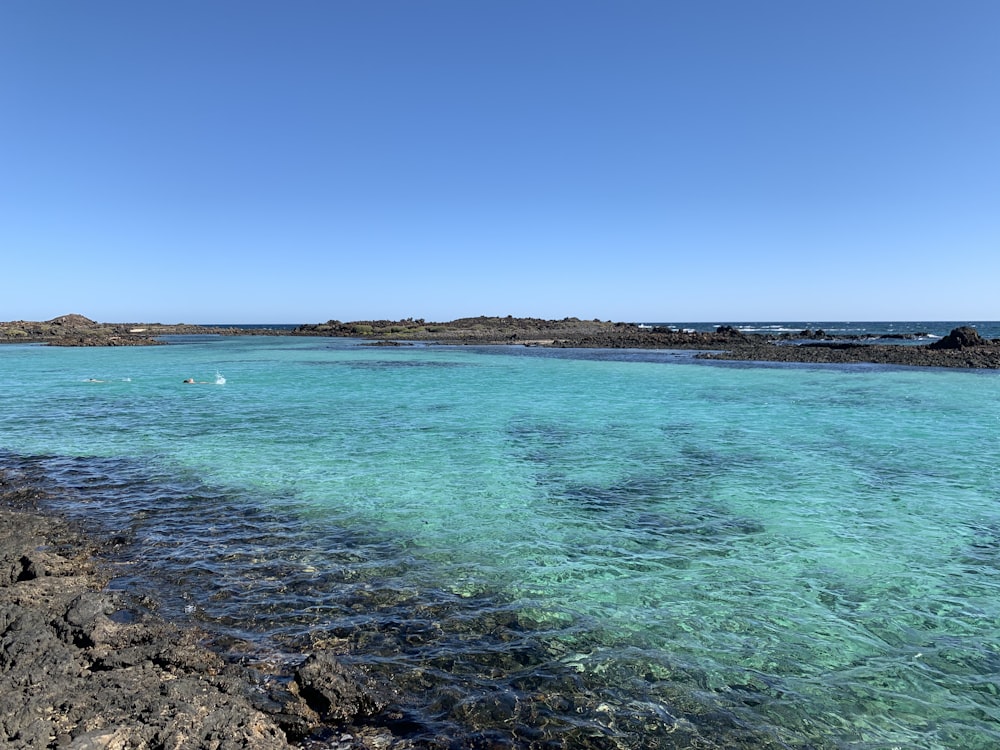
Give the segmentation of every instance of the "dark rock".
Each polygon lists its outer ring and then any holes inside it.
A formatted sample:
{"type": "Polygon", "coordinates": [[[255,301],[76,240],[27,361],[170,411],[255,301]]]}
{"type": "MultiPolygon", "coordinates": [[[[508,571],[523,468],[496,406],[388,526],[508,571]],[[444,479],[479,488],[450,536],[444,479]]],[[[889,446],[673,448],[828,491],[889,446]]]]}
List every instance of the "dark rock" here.
{"type": "Polygon", "coordinates": [[[820,348],[830,350],[853,350],[865,346],[862,344],[851,342],[838,342],[834,343],[824,342],[808,342],[798,345],[802,348],[820,348]]]}
{"type": "MultiPolygon", "coordinates": [[[[163,344],[162,335],[285,335],[365,338],[377,346],[404,346],[415,340],[443,344],[544,346],[558,348],[615,348],[704,350],[700,358],[758,361],[832,364],[857,363],[914,366],[1000,369],[1000,341],[984,341],[974,329],[964,326],[930,346],[897,346],[881,343],[843,348],[787,346],[807,342],[867,343],[875,339],[904,339],[925,338],[926,334],[832,335],[821,329],[776,334],[749,334],[724,324],[711,331],[676,330],[668,326],[641,326],[637,324],[566,317],[560,320],[487,316],[464,318],[442,323],[428,322],[421,318],[343,322],[333,319],[321,324],[303,324],[291,330],[229,328],[183,324],[101,324],[75,314],[40,323],[17,321],[0,324],[0,343],[33,341],[59,346],[110,346],[163,344]]],[[[4,563],[0,560],[0,580],[4,575],[4,563]]]]}
{"type": "Polygon", "coordinates": [[[67,609],[64,619],[72,627],[87,627],[99,618],[111,613],[114,609],[107,596],[99,592],[84,592],[75,598],[67,609]]]}
{"type": "Polygon", "coordinates": [[[722,325],[716,327],[716,333],[721,335],[740,338],[745,338],[745,334],[735,327],[728,325],[722,325]]]}
{"type": "Polygon", "coordinates": [[[13,557],[5,556],[0,558],[0,586],[5,586],[20,580],[24,571],[23,556],[19,557],[13,557]]]}
{"type": "Polygon", "coordinates": [[[95,645],[113,627],[107,616],[114,611],[114,607],[107,595],[94,591],[86,591],[71,601],[62,619],[56,623],[55,628],[63,639],[78,646],[87,647],[95,645]]]}
{"type": "Polygon", "coordinates": [[[78,328],[93,328],[99,326],[96,322],[82,315],[73,313],[57,317],[48,321],[49,324],[56,326],[64,326],[78,328]]]}
{"type": "Polygon", "coordinates": [[[40,558],[25,555],[20,558],[21,570],[15,579],[18,581],[31,580],[37,578],[43,577],[46,573],[44,562],[40,558]]]}
{"type": "Polygon", "coordinates": [[[968,326],[963,326],[954,329],[946,336],[939,340],[929,345],[928,348],[936,350],[942,350],[963,349],[971,347],[977,347],[986,345],[987,341],[982,338],[976,329],[968,326]]]}
{"type": "Polygon", "coordinates": [[[313,710],[328,720],[347,721],[373,716],[385,708],[386,703],[377,696],[363,675],[339,662],[333,653],[318,652],[309,656],[295,674],[295,679],[300,695],[313,710]]]}
{"type": "MultiPolygon", "coordinates": [[[[115,622],[109,616],[120,604],[116,596],[99,590],[105,579],[94,573],[82,542],[56,520],[0,508],[0,747],[24,750],[31,748],[91,748],[162,747],[219,750],[246,748],[286,750],[289,742],[274,720],[254,707],[249,697],[253,688],[251,679],[219,674],[223,659],[199,646],[195,637],[152,618],[126,623],[115,622]],[[59,543],[81,556],[74,560],[51,551],[59,543]],[[44,538],[46,552],[38,552],[44,538]]],[[[0,502],[19,495],[15,487],[8,497],[6,478],[0,470],[0,502]]]]}

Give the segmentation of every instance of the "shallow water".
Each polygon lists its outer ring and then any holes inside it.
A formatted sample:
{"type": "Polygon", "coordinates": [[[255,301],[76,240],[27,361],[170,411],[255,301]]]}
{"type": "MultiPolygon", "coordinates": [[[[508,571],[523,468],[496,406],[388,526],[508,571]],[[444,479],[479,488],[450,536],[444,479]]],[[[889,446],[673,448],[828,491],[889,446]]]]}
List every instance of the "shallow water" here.
{"type": "Polygon", "coordinates": [[[717,747],[986,748],[1000,746],[1000,378],[999,373],[852,367],[705,365],[673,352],[552,351],[516,348],[366,347],[352,341],[279,337],[177,338],[172,346],[119,349],[0,348],[0,463],[63,487],[62,509],[123,540],[121,588],[154,592],[168,617],[191,620],[279,660],[312,645],[333,645],[403,689],[416,736],[492,726],[525,744],[553,737],[578,746],[717,747]]]}

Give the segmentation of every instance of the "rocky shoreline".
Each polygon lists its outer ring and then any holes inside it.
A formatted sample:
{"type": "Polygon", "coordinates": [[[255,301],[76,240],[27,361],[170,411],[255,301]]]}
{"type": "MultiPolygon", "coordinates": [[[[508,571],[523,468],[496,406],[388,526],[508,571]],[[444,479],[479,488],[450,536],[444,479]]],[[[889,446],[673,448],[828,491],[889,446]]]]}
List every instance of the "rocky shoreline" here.
{"type": "MultiPolygon", "coordinates": [[[[105,589],[111,572],[99,562],[103,544],[87,540],[69,524],[39,509],[45,491],[18,482],[0,468],[0,745],[9,748],[55,748],[69,750],[164,748],[216,750],[306,748],[407,748],[413,746],[367,718],[384,711],[386,704],[361,674],[355,674],[330,652],[311,653],[287,675],[262,673],[201,646],[199,632],[181,629],[154,616],[144,603],[105,589]]],[[[393,718],[383,712],[381,722],[393,718]]]]}
{"type": "Polygon", "coordinates": [[[984,340],[973,328],[954,329],[948,336],[928,344],[912,343],[922,335],[896,335],[897,343],[871,343],[872,338],[864,336],[832,336],[823,331],[806,330],[778,335],[748,334],[729,326],[719,326],[713,331],[691,331],[629,323],[569,318],[556,321],[527,318],[478,317],[461,319],[447,323],[427,323],[422,320],[339,322],[301,326],[295,329],[294,335],[362,337],[384,344],[430,341],[443,344],[541,346],[559,348],[613,348],[699,350],[698,358],[715,360],[831,364],[867,363],[902,366],[1000,369],[1000,340],[984,340]]]}
{"type": "MultiPolygon", "coordinates": [[[[310,750],[556,750],[612,750],[627,742],[637,750],[670,747],[765,749],[775,747],[766,737],[740,727],[723,711],[669,714],[657,701],[614,714],[603,689],[569,666],[561,676],[553,674],[563,650],[552,656],[508,612],[470,619],[443,601],[436,613],[453,619],[426,621],[431,605],[409,619],[377,618],[368,625],[317,633],[318,641],[301,651],[283,651],[279,658],[262,654],[254,645],[191,625],[178,626],[157,616],[157,603],[143,594],[113,590],[120,550],[133,543],[125,536],[96,537],[54,511],[64,501],[16,469],[0,468],[0,747],[16,750],[281,750],[289,747],[310,750]],[[489,689],[468,675],[450,648],[471,648],[497,676],[511,672],[517,688],[489,689]],[[416,669],[396,668],[393,654],[429,645],[427,664],[416,669]],[[381,664],[370,671],[352,664],[336,644],[372,653],[381,664]]],[[[370,596],[409,599],[411,593],[374,590],[370,596]]]]}
{"type": "Polygon", "coordinates": [[[457,345],[512,345],[569,348],[617,348],[697,350],[699,358],[717,360],[828,364],[868,363],[901,366],[1000,369],[1000,339],[984,340],[973,328],[954,329],[948,336],[929,344],[913,343],[918,336],[898,336],[899,343],[862,336],[832,336],[822,331],[804,330],[798,333],[777,335],[747,334],[726,325],[711,331],[689,331],[619,322],[565,318],[561,320],[483,316],[438,323],[415,319],[344,322],[333,320],[318,324],[303,324],[291,330],[233,328],[174,324],[100,324],[75,313],[41,323],[18,321],[0,324],[0,343],[42,343],[58,346],[131,346],[164,344],[163,335],[283,335],[363,338],[374,345],[397,346],[418,342],[457,345]]]}
{"type": "Polygon", "coordinates": [[[140,323],[99,323],[79,314],[68,314],[46,321],[16,321],[0,322],[0,343],[39,343],[53,346],[76,347],[103,346],[140,346],[161,345],[165,343],[159,337],[170,335],[237,335],[251,333],[259,335],[280,333],[272,329],[245,329],[184,324],[140,323]]]}
{"type": "MultiPolygon", "coordinates": [[[[425,603],[419,611],[320,632],[305,647],[266,656],[252,644],[189,624],[182,628],[157,616],[157,602],[136,591],[116,590],[113,583],[134,552],[127,534],[105,536],[57,511],[66,498],[17,466],[0,468],[0,746],[17,750],[214,750],[303,748],[307,750],[555,750],[562,747],[589,750],[685,748],[763,750],[786,747],[769,734],[743,726],[728,710],[741,701],[739,691],[706,705],[690,692],[685,673],[655,676],[643,661],[610,666],[596,650],[592,667],[563,663],[567,645],[544,645],[514,611],[469,616],[455,602],[425,603]],[[606,683],[611,668],[615,684],[643,686],[647,701],[635,701],[606,683]],[[428,659],[415,669],[399,666],[400,652],[424,649],[428,659]],[[375,658],[364,667],[351,663],[350,654],[358,648],[375,658]],[[465,665],[456,647],[473,660],[465,665]]],[[[372,589],[367,606],[377,607],[384,597],[411,602],[411,592],[372,589]]]]}

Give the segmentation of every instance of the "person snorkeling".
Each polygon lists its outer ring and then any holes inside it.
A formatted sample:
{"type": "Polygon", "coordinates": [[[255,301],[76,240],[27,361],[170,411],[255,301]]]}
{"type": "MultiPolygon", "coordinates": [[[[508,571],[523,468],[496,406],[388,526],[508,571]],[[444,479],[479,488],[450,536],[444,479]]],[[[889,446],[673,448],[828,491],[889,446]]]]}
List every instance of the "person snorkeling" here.
{"type": "Polygon", "coordinates": [[[181,381],[185,384],[210,384],[221,385],[226,383],[225,379],[221,375],[217,375],[215,381],[197,381],[192,378],[188,378],[181,381]]]}

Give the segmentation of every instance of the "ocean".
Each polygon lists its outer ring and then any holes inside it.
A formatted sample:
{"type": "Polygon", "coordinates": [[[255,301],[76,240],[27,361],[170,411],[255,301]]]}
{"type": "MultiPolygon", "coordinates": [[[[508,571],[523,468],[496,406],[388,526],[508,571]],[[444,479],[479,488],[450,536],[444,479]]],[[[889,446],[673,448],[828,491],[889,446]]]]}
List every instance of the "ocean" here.
{"type": "MultiPolygon", "coordinates": [[[[442,346],[371,347],[358,340],[279,336],[169,337],[170,346],[121,348],[0,347],[0,467],[57,491],[52,507],[100,535],[120,539],[111,587],[156,599],[160,616],[200,628],[230,657],[284,666],[313,648],[331,648],[394,690],[413,741],[490,736],[518,747],[984,749],[1000,744],[1000,372],[875,366],[766,365],[696,361],[690,352],[442,346]]],[[[958,323],[738,325],[943,335],[958,323]]],[[[977,323],[984,337],[1000,336],[998,323],[977,323]]]]}
{"type": "Polygon", "coordinates": [[[814,331],[821,330],[833,337],[864,336],[877,340],[883,337],[888,341],[898,341],[900,336],[912,337],[915,342],[924,343],[944,336],[957,327],[968,326],[975,328],[984,339],[1000,338],[1000,322],[978,321],[890,321],[874,322],[816,321],[773,322],[722,322],[716,323],[694,322],[665,322],[645,323],[649,325],[668,326],[676,329],[700,331],[710,331],[721,325],[731,326],[746,333],[771,335],[796,334],[806,330],[814,331]]]}

